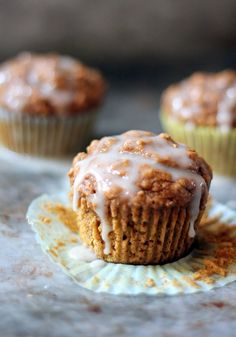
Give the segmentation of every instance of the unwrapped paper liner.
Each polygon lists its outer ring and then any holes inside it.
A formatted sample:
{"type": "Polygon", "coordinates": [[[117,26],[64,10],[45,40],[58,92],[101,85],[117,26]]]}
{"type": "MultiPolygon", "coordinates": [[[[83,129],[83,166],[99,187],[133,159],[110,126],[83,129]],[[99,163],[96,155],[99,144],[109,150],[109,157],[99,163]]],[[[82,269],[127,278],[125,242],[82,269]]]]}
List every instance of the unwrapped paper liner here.
{"type": "MultiPolygon", "coordinates": [[[[88,259],[82,260],[79,254],[87,249],[81,244],[79,236],[66,225],[48,205],[56,205],[61,204],[66,207],[70,205],[65,195],[56,195],[52,196],[44,195],[33,201],[29,207],[27,215],[28,220],[36,234],[37,240],[44,252],[55,262],[79,285],[87,289],[97,292],[104,292],[112,294],[135,295],[141,294],[156,295],[168,295],[187,294],[207,291],[214,288],[221,287],[236,280],[236,266],[231,267],[226,276],[214,275],[210,276],[212,281],[202,279],[196,280],[195,275],[196,268],[201,269],[204,265],[204,259],[209,259],[212,255],[212,247],[205,247],[205,244],[198,243],[197,247],[188,256],[170,264],[141,266],[109,263],[95,259],[91,259],[92,253],[87,252],[88,259]]],[[[236,217],[236,213],[223,205],[213,202],[209,211],[209,217],[219,216],[219,221],[229,225],[235,221],[236,217]]]]}

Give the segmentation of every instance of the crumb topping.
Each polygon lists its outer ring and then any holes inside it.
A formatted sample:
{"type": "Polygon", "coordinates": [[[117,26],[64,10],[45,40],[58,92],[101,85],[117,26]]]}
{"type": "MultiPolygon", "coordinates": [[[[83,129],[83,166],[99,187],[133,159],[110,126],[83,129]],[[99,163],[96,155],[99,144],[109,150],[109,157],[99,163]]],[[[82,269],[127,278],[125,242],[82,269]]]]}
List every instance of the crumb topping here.
{"type": "Polygon", "coordinates": [[[235,265],[236,253],[236,225],[231,225],[219,224],[217,218],[202,223],[200,232],[199,239],[205,241],[209,245],[213,245],[213,250],[210,258],[204,259],[204,266],[195,272],[194,277],[197,280],[202,280],[204,281],[214,275],[227,276],[231,266],[235,265]]]}
{"type": "Polygon", "coordinates": [[[76,177],[81,175],[83,166],[86,161],[91,160],[90,166],[93,167],[93,171],[87,172],[77,186],[82,195],[86,196],[93,195],[98,188],[97,184],[95,171],[99,171],[99,173],[105,175],[104,179],[111,179],[109,186],[104,191],[106,198],[111,199],[121,196],[124,191],[127,187],[134,188],[128,184],[132,175],[136,189],[135,202],[141,205],[145,202],[158,206],[172,206],[177,204],[183,206],[189,202],[196,188],[195,184],[188,173],[192,173],[201,176],[209,187],[212,175],[211,170],[204,160],[197,155],[196,151],[192,150],[181,144],[177,144],[168,134],[162,134],[158,136],[150,132],[140,131],[129,131],[120,136],[108,137],[92,141],[88,147],[86,152],[81,152],[74,158],[72,167],[69,173],[72,188],[75,182],[76,177]],[[177,170],[181,171],[177,180],[174,177],[177,170]],[[114,147],[118,148],[118,153],[114,152],[114,147]]]}
{"type": "Polygon", "coordinates": [[[171,86],[164,92],[162,99],[162,108],[165,113],[175,119],[189,124],[190,125],[220,126],[224,131],[236,126],[236,71],[227,70],[217,73],[194,73],[193,75],[179,83],[171,86]]]}
{"type": "Polygon", "coordinates": [[[34,115],[70,115],[83,112],[95,108],[100,105],[103,99],[106,85],[104,80],[99,72],[84,65],[71,57],[54,54],[38,54],[24,53],[4,63],[0,67],[0,106],[12,112],[22,112],[34,115]]]}

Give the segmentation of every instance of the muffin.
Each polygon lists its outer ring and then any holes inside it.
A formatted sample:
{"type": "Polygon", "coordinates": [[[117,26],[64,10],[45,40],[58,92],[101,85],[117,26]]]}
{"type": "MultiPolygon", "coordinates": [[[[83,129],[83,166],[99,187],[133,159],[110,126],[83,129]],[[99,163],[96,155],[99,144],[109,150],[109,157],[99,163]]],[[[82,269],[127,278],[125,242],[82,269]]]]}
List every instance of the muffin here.
{"type": "Polygon", "coordinates": [[[185,143],[189,146],[195,148],[209,163],[215,172],[223,175],[236,176],[236,153],[235,149],[236,145],[236,71],[228,71],[230,70],[217,73],[196,73],[178,84],[170,86],[163,94],[162,98],[161,115],[161,121],[165,130],[178,141],[185,143]]]}
{"type": "Polygon", "coordinates": [[[166,134],[157,135],[147,131],[130,131],[123,134],[92,141],[85,152],[80,153],[74,158],[72,167],[69,173],[73,208],[77,215],[78,232],[83,242],[93,250],[98,258],[110,262],[132,264],[162,264],[176,260],[187,254],[193,245],[196,232],[205,207],[212,175],[210,167],[195,151],[173,141],[171,137],[166,134]]]}
{"type": "Polygon", "coordinates": [[[24,53],[0,65],[0,144],[7,148],[16,152],[39,156],[59,156],[80,151],[87,143],[99,107],[103,100],[106,86],[102,75],[97,71],[89,68],[71,57],[54,54],[36,54],[24,53]]]}

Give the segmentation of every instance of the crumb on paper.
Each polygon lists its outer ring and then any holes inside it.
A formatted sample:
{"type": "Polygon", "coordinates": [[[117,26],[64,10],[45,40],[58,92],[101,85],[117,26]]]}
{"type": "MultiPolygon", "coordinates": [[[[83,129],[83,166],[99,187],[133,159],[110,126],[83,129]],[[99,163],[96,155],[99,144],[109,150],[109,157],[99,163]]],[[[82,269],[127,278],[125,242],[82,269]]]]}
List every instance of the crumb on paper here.
{"type": "Polygon", "coordinates": [[[50,224],[52,221],[49,217],[43,216],[39,216],[39,220],[46,224],[50,224]]]}
{"type": "Polygon", "coordinates": [[[65,242],[57,240],[57,244],[54,246],[53,247],[50,251],[53,250],[54,252],[58,252],[60,248],[65,247],[65,242]]]}
{"type": "Polygon", "coordinates": [[[172,282],[172,286],[175,287],[179,288],[180,286],[181,288],[181,283],[177,280],[173,280],[172,282]]]}
{"type": "Polygon", "coordinates": [[[214,279],[213,279],[209,277],[205,277],[204,282],[209,285],[214,284],[214,279]]]}
{"type": "Polygon", "coordinates": [[[236,264],[236,235],[235,237],[236,229],[236,225],[230,225],[218,224],[214,230],[210,230],[206,228],[202,229],[200,235],[207,243],[215,245],[212,254],[212,256],[203,260],[203,266],[196,270],[194,274],[194,279],[209,282],[209,277],[211,282],[214,281],[210,277],[218,275],[219,276],[225,277],[229,274],[230,267],[236,264]]]}
{"type": "Polygon", "coordinates": [[[185,275],[184,275],[180,278],[182,278],[182,280],[189,284],[191,286],[197,289],[201,287],[190,277],[185,275]]]}
{"type": "Polygon", "coordinates": [[[150,287],[151,289],[151,287],[155,287],[156,285],[155,281],[151,278],[148,278],[145,284],[146,287],[150,287]]]}
{"type": "Polygon", "coordinates": [[[78,228],[76,222],[76,213],[70,208],[66,207],[61,204],[57,203],[58,204],[50,203],[46,203],[44,206],[47,210],[57,215],[61,222],[71,230],[71,231],[76,232],[78,231],[78,228]]]}
{"type": "Polygon", "coordinates": [[[54,257],[58,257],[58,253],[53,250],[55,249],[49,249],[49,251],[54,257]]]}
{"type": "Polygon", "coordinates": [[[210,225],[214,225],[218,223],[219,223],[219,219],[221,218],[222,214],[223,213],[219,213],[213,217],[208,217],[208,214],[206,213],[204,213],[202,218],[200,224],[199,223],[200,228],[205,227],[209,227],[210,225]]]}

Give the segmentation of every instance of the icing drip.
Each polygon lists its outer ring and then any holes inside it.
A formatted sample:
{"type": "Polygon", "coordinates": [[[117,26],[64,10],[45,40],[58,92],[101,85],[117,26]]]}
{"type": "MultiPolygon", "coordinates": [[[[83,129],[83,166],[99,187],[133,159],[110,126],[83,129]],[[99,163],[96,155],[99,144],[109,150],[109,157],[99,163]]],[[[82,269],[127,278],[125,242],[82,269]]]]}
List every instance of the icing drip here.
{"type": "Polygon", "coordinates": [[[70,258],[80,261],[87,262],[91,262],[96,260],[97,258],[93,251],[87,247],[81,244],[77,246],[72,248],[69,252],[68,254],[70,258]]]}
{"type": "Polygon", "coordinates": [[[73,209],[77,210],[80,196],[79,185],[83,182],[87,175],[92,175],[96,181],[96,192],[89,199],[94,205],[101,222],[101,235],[105,245],[104,253],[109,254],[110,250],[109,233],[111,229],[106,219],[105,208],[105,194],[115,188],[119,189],[122,196],[132,198],[138,192],[138,188],[136,184],[143,166],[148,166],[155,169],[169,173],[174,181],[185,178],[193,182],[195,186],[195,192],[190,207],[190,214],[191,218],[190,225],[189,236],[193,238],[195,234],[194,227],[195,222],[198,216],[202,193],[202,189],[205,185],[204,179],[196,173],[188,169],[193,164],[187,153],[187,146],[180,144],[176,144],[169,140],[160,136],[150,133],[138,131],[131,131],[119,136],[103,138],[96,147],[95,151],[76,163],[79,170],[75,178],[73,196],[73,209]],[[160,158],[164,159],[167,158],[178,165],[178,167],[171,167],[159,162],[160,158]],[[108,142],[110,145],[108,149],[105,147],[108,142]]]}

